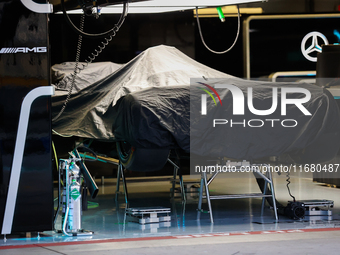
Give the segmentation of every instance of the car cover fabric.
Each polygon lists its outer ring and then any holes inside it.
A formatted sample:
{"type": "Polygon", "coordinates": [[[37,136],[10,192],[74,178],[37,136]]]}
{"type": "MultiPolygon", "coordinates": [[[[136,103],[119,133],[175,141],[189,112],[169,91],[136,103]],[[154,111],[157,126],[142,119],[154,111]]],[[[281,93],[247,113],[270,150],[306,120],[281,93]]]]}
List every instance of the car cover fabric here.
{"type": "MultiPolygon", "coordinates": [[[[127,141],[136,148],[178,148],[196,155],[239,159],[254,160],[269,156],[288,155],[297,162],[318,162],[329,160],[335,156],[340,146],[340,112],[334,99],[328,91],[314,85],[302,83],[279,83],[245,80],[225,74],[196,62],[173,47],[157,46],[145,51],[112,73],[93,83],[73,93],[63,114],[53,124],[53,129],[60,134],[107,140],[127,141]],[[207,115],[201,116],[201,96],[204,92],[198,88],[204,83],[212,87],[217,83],[232,85],[240,89],[244,94],[245,110],[243,115],[233,115],[233,96],[229,89],[216,89],[221,99],[221,105],[209,100],[207,104],[207,115]],[[307,89],[311,94],[310,100],[302,105],[312,114],[307,116],[295,104],[287,104],[287,114],[282,116],[281,101],[281,88],[297,88],[307,89]],[[277,88],[278,105],[275,111],[267,116],[259,116],[252,113],[247,107],[249,87],[253,88],[252,102],[255,109],[269,109],[273,102],[273,88],[277,88]],[[227,120],[229,124],[212,126],[214,119],[227,120]],[[285,127],[283,123],[287,126],[295,122],[288,120],[295,120],[298,124],[293,127],[285,127]],[[200,78],[203,83],[193,82],[194,78],[200,78]],[[240,123],[230,127],[231,122],[240,123]]],[[[57,114],[66,99],[67,92],[60,90],[52,99],[53,117],[57,114]]],[[[302,93],[291,93],[287,96],[291,99],[304,97],[302,93]]]]}
{"type": "MultiPolygon", "coordinates": [[[[189,85],[191,77],[221,78],[231,76],[208,67],[195,61],[180,51],[173,47],[161,45],[147,49],[130,61],[108,75],[105,72],[101,73],[102,68],[95,68],[94,73],[97,78],[95,82],[87,85],[80,85],[79,89],[74,89],[63,114],[52,123],[54,131],[65,136],[80,136],[80,137],[110,140],[114,139],[112,128],[114,118],[112,118],[112,108],[121,97],[133,92],[152,87],[158,87],[184,85],[189,85]]],[[[71,85],[69,78],[68,81],[61,89],[56,88],[56,92],[52,99],[52,118],[54,118],[60,111],[67,97],[68,91],[71,85]]],[[[77,75],[77,81],[87,80],[89,76],[85,69],[77,75]]],[[[71,72],[68,64],[66,70],[62,73],[71,72]]],[[[102,65],[111,65],[109,62],[102,65]]],[[[60,74],[60,66],[57,66],[60,74]]],[[[57,74],[53,76],[61,76],[57,74]]]]}

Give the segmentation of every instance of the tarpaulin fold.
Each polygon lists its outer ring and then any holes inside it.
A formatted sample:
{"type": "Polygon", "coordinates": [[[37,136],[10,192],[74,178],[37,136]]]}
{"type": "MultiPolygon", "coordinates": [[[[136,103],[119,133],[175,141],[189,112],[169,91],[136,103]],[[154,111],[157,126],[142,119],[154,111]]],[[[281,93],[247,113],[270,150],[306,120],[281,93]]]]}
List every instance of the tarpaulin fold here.
{"type": "MultiPolygon", "coordinates": [[[[198,63],[173,47],[157,46],[144,51],[128,63],[123,65],[109,74],[100,75],[100,69],[95,71],[97,80],[89,85],[74,91],[63,114],[53,124],[53,129],[63,135],[70,135],[103,140],[119,140],[126,141],[138,148],[179,148],[197,155],[225,157],[251,160],[269,156],[290,155],[297,161],[324,161],[334,157],[340,147],[340,115],[336,102],[328,91],[314,85],[295,83],[277,83],[245,80],[228,75],[198,63]],[[207,115],[203,117],[200,112],[202,90],[192,88],[201,85],[196,83],[190,85],[192,78],[202,78],[207,84],[214,86],[215,79],[219,78],[218,82],[236,86],[242,90],[247,104],[247,87],[253,87],[253,104],[256,109],[269,109],[272,104],[272,87],[278,88],[278,100],[281,101],[281,87],[298,87],[307,89],[312,94],[311,99],[303,105],[312,115],[307,117],[293,104],[287,104],[287,116],[282,116],[280,102],[277,108],[268,118],[273,119],[295,119],[298,123],[297,127],[285,128],[277,121],[274,128],[267,121],[263,127],[256,128],[247,126],[234,128],[223,124],[212,129],[212,120],[218,118],[236,122],[248,121],[252,119],[267,119],[253,114],[246,108],[243,116],[233,116],[233,95],[226,89],[218,90],[223,107],[210,100],[207,106],[207,115]]],[[[57,115],[66,98],[67,91],[59,90],[52,100],[53,117],[57,115]]],[[[290,93],[290,98],[300,98],[302,93],[290,93]]]]}

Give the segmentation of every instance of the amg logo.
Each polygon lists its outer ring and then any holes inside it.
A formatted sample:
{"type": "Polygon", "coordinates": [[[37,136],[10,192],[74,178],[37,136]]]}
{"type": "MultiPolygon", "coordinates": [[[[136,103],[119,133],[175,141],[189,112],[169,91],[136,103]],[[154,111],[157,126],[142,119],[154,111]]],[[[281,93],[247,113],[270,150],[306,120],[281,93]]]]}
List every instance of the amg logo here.
{"type": "Polygon", "coordinates": [[[32,52],[37,53],[43,53],[47,52],[47,48],[45,47],[35,47],[31,48],[27,47],[12,47],[10,48],[1,48],[0,53],[1,54],[19,53],[28,53],[32,52]]]}

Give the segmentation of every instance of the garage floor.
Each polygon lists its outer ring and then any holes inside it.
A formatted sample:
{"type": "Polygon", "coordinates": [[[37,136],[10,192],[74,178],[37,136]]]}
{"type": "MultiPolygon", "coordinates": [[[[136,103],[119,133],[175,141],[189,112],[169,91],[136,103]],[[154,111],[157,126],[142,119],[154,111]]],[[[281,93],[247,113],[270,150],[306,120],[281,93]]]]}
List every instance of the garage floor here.
{"type": "MultiPolygon", "coordinates": [[[[115,239],[117,241],[131,241],[132,239],[146,241],[151,238],[166,239],[184,239],[202,237],[213,237],[233,236],[270,233],[308,232],[317,229],[322,232],[332,230],[340,230],[340,189],[329,187],[323,184],[313,182],[311,174],[291,175],[290,190],[297,200],[324,199],[335,201],[332,211],[332,217],[324,217],[316,216],[295,221],[279,215],[279,222],[275,221],[273,210],[266,206],[263,217],[261,214],[261,199],[256,198],[250,199],[212,200],[212,206],[215,222],[211,225],[208,213],[202,213],[198,221],[197,207],[198,199],[197,193],[188,193],[186,203],[183,203],[180,196],[171,199],[171,183],[167,181],[161,181],[159,176],[156,182],[154,178],[131,178],[127,180],[130,208],[147,207],[165,207],[171,209],[171,222],[164,224],[150,224],[142,225],[138,223],[128,221],[125,215],[125,202],[123,193],[118,196],[118,202],[115,201],[116,180],[105,178],[103,185],[101,179],[96,180],[99,188],[99,195],[89,205],[89,209],[83,213],[82,227],[94,231],[94,235],[85,237],[68,237],[49,231],[37,235],[33,233],[31,238],[12,236],[0,240],[0,249],[2,254],[4,247],[23,245],[36,245],[51,244],[66,245],[73,241],[75,245],[79,241],[92,242],[115,239]]],[[[259,192],[257,184],[253,176],[247,173],[223,173],[211,184],[210,189],[211,194],[233,194],[259,192]]],[[[291,199],[286,188],[286,176],[274,174],[274,178],[276,197],[280,203],[285,204],[291,199]]],[[[189,176],[184,176],[185,182],[192,182],[198,180],[189,176]]],[[[55,227],[60,228],[60,217],[55,227]]],[[[203,203],[204,209],[208,209],[204,199],[203,203]]]]}

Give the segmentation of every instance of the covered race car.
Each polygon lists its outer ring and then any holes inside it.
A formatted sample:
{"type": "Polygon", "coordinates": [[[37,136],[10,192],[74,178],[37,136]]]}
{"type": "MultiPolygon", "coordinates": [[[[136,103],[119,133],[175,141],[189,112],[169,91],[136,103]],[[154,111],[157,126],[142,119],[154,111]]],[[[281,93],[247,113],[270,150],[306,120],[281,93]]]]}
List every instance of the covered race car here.
{"type": "MultiPolygon", "coordinates": [[[[321,162],[332,159],[337,153],[340,145],[340,114],[336,102],[330,93],[326,90],[311,84],[289,83],[277,83],[245,80],[225,74],[196,62],[173,47],[159,46],[148,49],[110,74],[99,77],[97,72],[98,79],[89,85],[73,92],[63,114],[53,122],[53,129],[60,134],[77,136],[116,142],[120,160],[127,169],[139,171],[150,171],[162,168],[168,157],[170,149],[179,149],[193,155],[212,157],[226,157],[234,159],[256,160],[266,157],[288,155],[296,162],[321,162]],[[208,115],[202,117],[201,106],[202,91],[196,87],[207,86],[213,88],[220,83],[237,87],[245,95],[244,102],[248,102],[248,88],[253,88],[252,103],[258,109],[270,109],[273,104],[273,87],[277,90],[276,101],[281,102],[281,88],[301,88],[310,92],[310,98],[302,106],[311,114],[307,116],[295,104],[286,104],[286,119],[294,119],[298,124],[290,129],[281,125],[273,126],[273,121],[256,129],[251,125],[245,125],[239,128],[227,128],[221,125],[212,129],[212,124],[215,119],[233,120],[234,122],[245,123],[255,119],[266,120],[246,109],[242,116],[234,116],[233,93],[228,89],[218,90],[220,103],[224,108],[217,107],[211,99],[207,104],[208,115]],[[194,78],[198,78],[202,82],[197,82],[194,78]]],[[[54,117],[58,114],[67,96],[67,91],[58,90],[52,100],[54,117]]],[[[267,119],[282,120],[281,104],[267,119]]],[[[299,93],[289,93],[289,99],[298,99],[306,95],[299,93]]],[[[76,79],[81,79],[81,72],[76,79]]]]}

